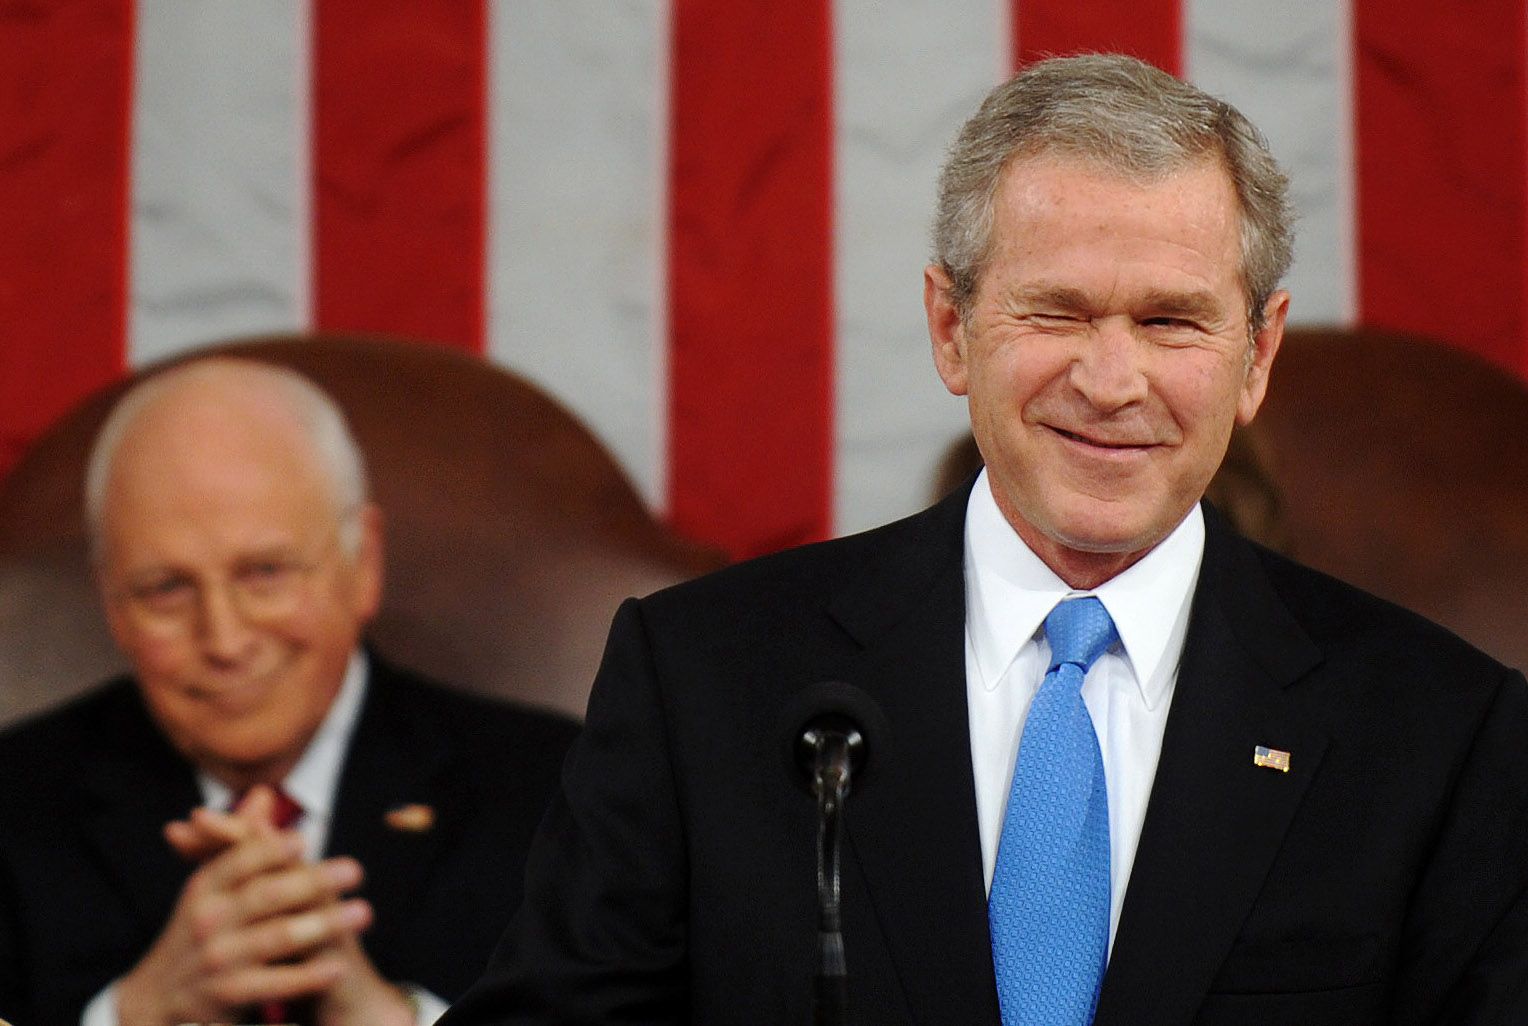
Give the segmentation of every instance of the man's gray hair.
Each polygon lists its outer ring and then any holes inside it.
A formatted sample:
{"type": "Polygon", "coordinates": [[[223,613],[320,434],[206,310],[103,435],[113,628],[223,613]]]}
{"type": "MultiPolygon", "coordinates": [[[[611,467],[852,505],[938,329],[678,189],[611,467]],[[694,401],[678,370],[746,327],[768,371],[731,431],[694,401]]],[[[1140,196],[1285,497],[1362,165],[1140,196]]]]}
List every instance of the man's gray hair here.
{"type": "Polygon", "coordinates": [[[1207,158],[1219,160],[1226,170],[1240,205],[1241,275],[1252,331],[1262,327],[1265,305],[1289,267],[1292,254],[1292,216],[1287,199],[1288,182],[1257,129],[1236,108],[1148,64],[1124,55],[1092,54],[1039,61],[989,93],[977,112],[963,126],[940,173],[932,258],[952,281],[952,300],[963,319],[969,316],[977,288],[991,256],[994,199],[1003,171],[1015,160],[1051,154],[1077,159],[1132,180],[1152,183],[1207,158]]]}
{"type": "Polygon", "coordinates": [[[361,512],[368,499],[369,489],[364,460],[339,406],[310,379],[291,369],[250,359],[223,357],[193,358],[150,376],[124,394],[103,423],[88,457],[84,486],[86,524],[92,553],[98,558],[103,547],[106,490],[119,447],[137,418],[168,392],[201,378],[225,381],[230,373],[271,386],[304,430],[329,489],[339,518],[340,544],[345,555],[352,559],[359,551],[362,534],[361,512]]]}

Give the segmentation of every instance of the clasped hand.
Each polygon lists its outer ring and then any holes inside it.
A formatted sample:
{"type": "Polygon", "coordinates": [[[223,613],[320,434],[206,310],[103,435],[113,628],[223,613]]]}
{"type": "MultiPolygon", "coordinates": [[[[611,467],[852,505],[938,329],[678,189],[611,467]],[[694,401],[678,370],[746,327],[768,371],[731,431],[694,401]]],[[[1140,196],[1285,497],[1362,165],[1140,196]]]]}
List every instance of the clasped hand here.
{"type": "Polygon", "coordinates": [[[117,984],[117,1014],[121,1026],[151,1026],[232,1021],[240,1010],[259,1003],[315,998],[320,1026],[412,1024],[412,1008],[403,992],[379,977],[357,939],[372,922],[373,912],[366,900],[344,897],[361,885],[363,868],[349,857],[307,862],[298,832],[274,827],[275,796],[267,787],[255,787],[230,814],[199,808],[187,819],[166,825],[165,838],[180,855],[200,864],[184,886],[166,926],[142,960],[117,984]]]}

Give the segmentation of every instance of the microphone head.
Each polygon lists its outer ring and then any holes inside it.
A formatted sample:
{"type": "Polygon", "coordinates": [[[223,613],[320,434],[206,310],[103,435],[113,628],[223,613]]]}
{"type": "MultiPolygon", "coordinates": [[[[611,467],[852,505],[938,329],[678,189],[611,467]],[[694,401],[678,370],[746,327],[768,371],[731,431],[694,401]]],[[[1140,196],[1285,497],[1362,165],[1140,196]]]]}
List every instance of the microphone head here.
{"type": "Polygon", "coordinates": [[[841,733],[848,739],[851,769],[857,785],[862,784],[872,763],[883,762],[889,743],[889,730],[885,716],[877,702],[861,688],[843,682],[831,681],[812,685],[802,690],[785,707],[781,720],[783,735],[781,749],[786,757],[790,773],[810,792],[815,772],[814,732],[832,731],[841,733]]]}

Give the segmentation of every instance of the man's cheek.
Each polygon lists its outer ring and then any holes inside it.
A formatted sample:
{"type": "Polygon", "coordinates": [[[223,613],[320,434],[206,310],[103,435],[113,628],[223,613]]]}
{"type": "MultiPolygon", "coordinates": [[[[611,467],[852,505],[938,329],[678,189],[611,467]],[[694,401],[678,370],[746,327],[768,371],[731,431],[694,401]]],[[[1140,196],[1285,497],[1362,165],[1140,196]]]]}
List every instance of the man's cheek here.
{"type": "Polygon", "coordinates": [[[129,661],[143,676],[166,677],[172,678],[192,667],[195,661],[195,647],[183,641],[137,637],[123,647],[129,661]]]}

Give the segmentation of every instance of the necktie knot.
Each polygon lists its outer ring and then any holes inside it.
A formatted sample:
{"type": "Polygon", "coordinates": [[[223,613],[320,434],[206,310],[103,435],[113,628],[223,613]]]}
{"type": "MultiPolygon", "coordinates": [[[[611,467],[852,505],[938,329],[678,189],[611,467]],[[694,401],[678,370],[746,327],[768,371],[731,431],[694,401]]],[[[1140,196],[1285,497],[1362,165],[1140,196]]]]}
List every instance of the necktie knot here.
{"type": "Polygon", "coordinates": [[[300,803],[282,788],[278,786],[275,790],[275,807],[273,816],[274,824],[278,829],[285,830],[295,825],[302,817],[305,811],[300,803]]]}
{"type": "Polygon", "coordinates": [[[1065,664],[1077,665],[1084,675],[1117,638],[1115,625],[1100,600],[1092,596],[1062,601],[1055,606],[1044,622],[1044,628],[1051,651],[1051,663],[1049,668],[1052,672],[1065,664]]]}
{"type": "MultiPolygon", "coordinates": [[[[272,810],[272,823],[278,830],[285,830],[295,825],[305,814],[303,806],[279,785],[271,786],[274,798],[272,810]]],[[[236,809],[242,804],[249,791],[245,790],[235,794],[229,805],[229,811],[236,809]]]]}

